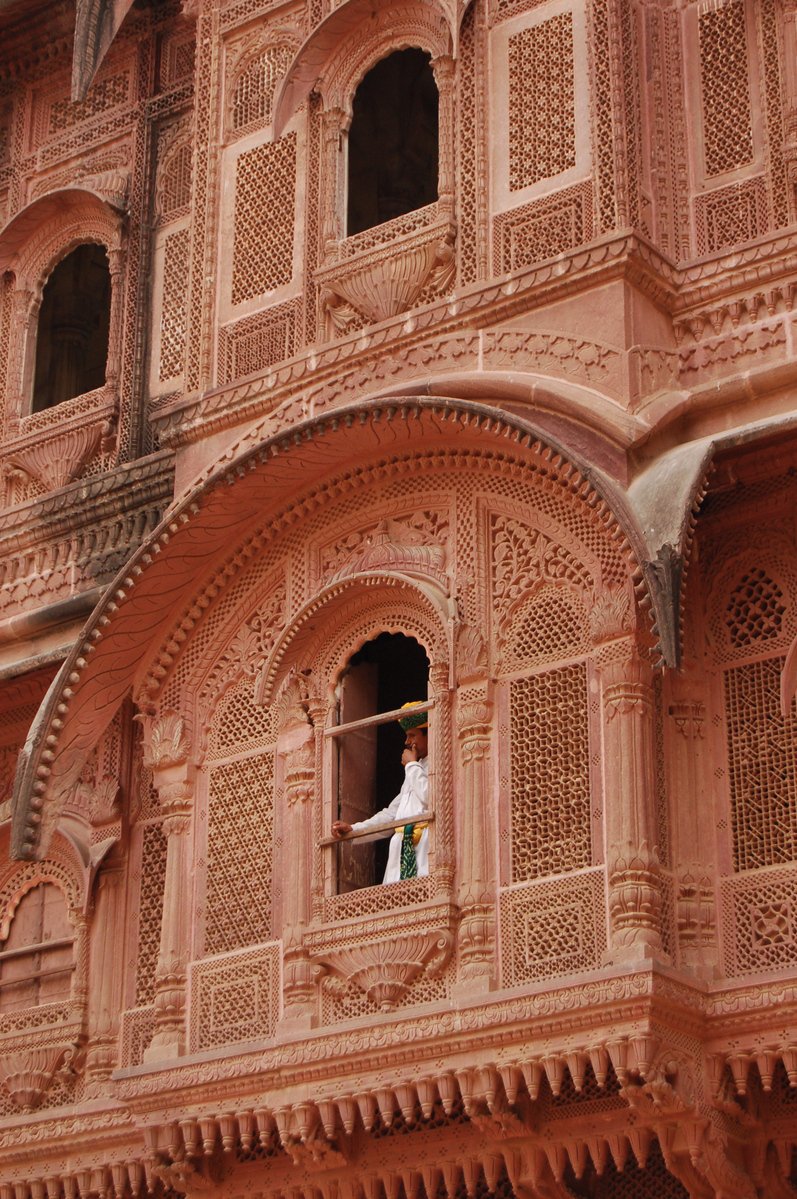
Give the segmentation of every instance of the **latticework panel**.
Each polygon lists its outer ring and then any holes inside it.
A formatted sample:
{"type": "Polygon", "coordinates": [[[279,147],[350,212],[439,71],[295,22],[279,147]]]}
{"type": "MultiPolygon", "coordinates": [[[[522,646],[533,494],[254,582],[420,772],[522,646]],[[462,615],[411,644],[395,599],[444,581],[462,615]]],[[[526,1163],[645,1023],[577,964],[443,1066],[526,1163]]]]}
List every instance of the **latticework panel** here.
{"type": "Polygon", "coordinates": [[[791,712],[784,718],[780,706],[780,681],[783,659],[779,657],[731,668],[725,674],[725,696],[729,761],[729,776],[733,832],[733,858],[735,871],[743,871],[797,860],[797,722],[791,712]]]}
{"type": "Polygon", "coordinates": [[[536,590],[532,597],[514,613],[509,631],[502,645],[500,671],[507,674],[519,671],[529,666],[564,660],[585,654],[589,647],[589,626],[586,606],[578,595],[565,586],[545,585],[536,590]]]}
{"type": "Polygon", "coordinates": [[[240,155],[237,164],[235,186],[235,207],[232,274],[232,303],[237,304],[264,294],[290,282],[293,271],[296,165],[296,135],[291,134],[275,142],[258,146],[240,155]]]}
{"type": "Polygon", "coordinates": [[[272,874],[274,753],[265,753],[213,767],[209,770],[207,875],[205,953],[212,954],[266,942],[271,936],[271,882],[272,874]]]}
{"type": "Polygon", "coordinates": [[[754,151],[745,7],[744,0],[727,0],[721,5],[705,6],[698,18],[705,163],[706,176],[711,177],[744,166],[752,161],[754,151]]]}
{"type": "Polygon", "coordinates": [[[583,662],[510,682],[511,756],[511,819],[512,823],[511,880],[518,882],[586,867],[591,864],[590,774],[587,677],[583,662]]]}
{"type": "Polygon", "coordinates": [[[558,255],[590,241],[593,235],[593,191],[591,182],[587,181],[497,216],[493,222],[494,238],[494,270],[496,274],[506,273],[558,255]]]}
{"type": "Polygon", "coordinates": [[[246,676],[228,688],[219,702],[215,712],[209,736],[207,758],[211,761],[249,750],[263,749],[273,744],[276,736],[276,714],[274,709],[264,707],[255,702],[253,694],[253,680],[246,676]]]}
{"type": "Polygon", "coordinates": [[[35,122],[35,142],[41,143],[87,123],[132,100],[133,76],[130,67],[125,67],[112,74],[108,74],[94,81],[84,100],[73,101],[65,88],[64,96],[57,96],[52,93],[43,95],[36,105],[35,122]]]}
{"type": "MultiPolygon", "coordinates": [[[[190,205],[192,178],[192,148],[190,142],[186,141],[174,148],[164,161],[158,173],[156,200],[156,209],[161,220],[167,222],[184,214],[190,205]]],[[[185,277],[182,284],[185,288],[185,277]]]]}
{"type": "Polygon", "coordinates": [[[714,253],[754,239],[767,231],[768,225],[766,190],[763,178],[758,177],[695,197],[695,206],[698,254],[714,253]]]}
{"type": "Polygon", "coordinates": [[[426,877],[405,880],[385,886],[381,885],[361,889],[341,895],[326,897],[324,901],[323,920],[328,923],[335,922],[363,915],[389,911],[402,907],[428,902],[432,897],[431,880],[426,877]]]}
{"type": "Polygon", "coordinates": [[[174,379],[181,375],[183,370],[186,336],[187,302],[186,282],[189,264],[190,230],[186,227],[169,234],[165,239],[164,248],[159,375],[160,381],[174,379]]]}
{"type": "Polygon", "coordinates": [[[723,935],[725,972],[729,977],[760,971],[786,968],[793,969],[797,963],[797,868],[764,871],[722,880],[723,935]]]}
{"type": "Polygon", "coordinates": [[[237,136],[271,122],[272,108],[276,86],[289,67],[292,57],[291,47],[284,45],[274,45],[263,50],[255,57],[249,60],[237,74],[233,84],[230,100],[230,127],[237,136]]]}
{"type": "Polygon", "coordinates": [[[272,1037],[279,1015],[281,990],[280,977],[281,943],[273,942],[244,951],[190,964],[189,971],[190,1009],[189,1046],[190,1052],[272,1037]]]}
{"type": "Polygon", "coordinates": [[[189,33],[183,32],[175,36],[165,38],[161,50],[159,75],[161,87],[166,88],[173,87],[180,82],[193,76],[196,52],[196,43],[193,31],[189,33]]]}
{"type": "Polygon", "coordinates": [[[502,984],[511,986],[600,968],[606,949],[606,912],[604,874],[602,867],[588,871],[504,890],[500,896],[500,943],[502,984]]]}
{"type": "Polygon", "coordinates": [[[155,1006],[150,1006],[128,1010],[122,1013],[120,1027],[120,1042],[119,1055],[121,1068],[139,1065],[143,1062],[143,1055],[151,1042],[155,1029],[155,1006]]]}
{"type": "Polygon", "coordinates": [[[283,361],[294,354],[296,347],[296,332],[300,301],[294,300],[268,309],[221,329],[219,336],[220,383],[226,383],[258,372],[283,361]]]}
{"type": "Polygon", "coordinates": [[[560,174],[576,165],[573,17],[571,13],[566,12],[523,30],[509,38],[509,187],[515,191],[560,174]]]}
{"type": "Polygon", "coordinates": [[[167,843],[160,824],[147,824],[142,829],[142,842],[141,875],[139,899],[138,947],[136,965],[136,1006],[148,1005],[154,997],[154,981],[160,944],[166,864],[166,853],[167,843]]]}
{"type": "Polygon", "coordinates": [[[778,637],[782,631],[784,615],[786,611],[786,599],[779,584],[771,578],[765,569],[756,567],[746,573],[734,589],[730,597],[725,619],[731,644],[734,648],[742,648],[778,637]]]}

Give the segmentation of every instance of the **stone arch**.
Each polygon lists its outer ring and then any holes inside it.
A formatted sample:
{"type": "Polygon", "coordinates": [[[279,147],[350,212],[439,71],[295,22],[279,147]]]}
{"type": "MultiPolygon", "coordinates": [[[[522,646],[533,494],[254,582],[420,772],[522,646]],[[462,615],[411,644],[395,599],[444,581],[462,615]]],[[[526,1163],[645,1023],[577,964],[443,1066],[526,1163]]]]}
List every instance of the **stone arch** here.
{"type": "Polygon", "coordinates": [[[194,628],[219,594],[261,548],[255,533],[263,528],[264,512],[271,512],[267,533],[270,539],[327,503],[329,485],[340,486],[335,471],[345,465],[351,476],[348,490],[404,470],[420,456],[451,465],[463,454],[476,455],[485,469],[497,470],[543,497],[557,496],[592,530],[588,540],[610,552],[620,572],[644,599],[645,541],[621,492],[598,473],[519,418],[473,402],[429,397],[393,398],[315,417],[246,448],[172,508],[167,518],[134,555],[99,604],[83,636],[69,655],[31,729],[16,780],[14,852],[23,857],[42,856],[86,756],[134,684],[139,691],[150,668],[155,687],[171,670],[194,628]],[[164,605],[182,614],[165,636],[152,643],[152,612],[163,613],[164,605]]]}
{"type": "Polygon", "coordinates": [[[354,651],[377,632],[406,632],[408,627],[428,652],[431,661],[440,661],[445,654],[450,659],[451,648],[448,631],[453,621],[455,607],[436,585],[398,574],[373,572],[356,575],[325,588],[305,605],[277,643],[263,669],[257,693],[260,703],[272,702],[291,667],[299,668],[301,661],[318,661],[318,675],[330,686],[354,651]],[[367,607],[360,602],[366,595],[368,599],[367,607]]]}
{"type": "Polygon", "coordinates": [[[339,108],[351,115],[350,104],[355,88],[366,72],[378,59],[392,50],[416,46],[430,53],[433,58],[453,54],[458,33],[442,4],[421,4],[408,0],[398,5],[385,0],[345,0],[309,36],[299,48],[275,98],[274,111],[275,134],[279,136],[294,113],[314,91],[322,97],[325,108],[339,108]]]}

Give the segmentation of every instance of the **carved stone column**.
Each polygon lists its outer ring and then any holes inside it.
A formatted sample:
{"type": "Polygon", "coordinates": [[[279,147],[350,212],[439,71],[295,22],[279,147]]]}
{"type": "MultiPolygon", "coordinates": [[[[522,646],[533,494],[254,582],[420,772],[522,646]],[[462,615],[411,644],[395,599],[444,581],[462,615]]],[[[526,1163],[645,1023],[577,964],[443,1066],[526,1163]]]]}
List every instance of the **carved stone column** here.
{"type": "Polygon", "coordinates": [[[316,989],[313,966],[305,952],[303,942],[304,931],[311,917],[311,894],[310,879],[313,859],[312,846],[314,833],[312,801],[315,793],[316,767],[316,746],[312,726],[305,721],[282,731],[277,749],[283,756],[283,772],[286,803],[286,861],[291,862],[292,884],[286,888],[283,915],[283,942],[284,1012],[281,1024],[294,1030],[312,1026],[316,1005],[316,989]]]}
{"type": "MultiPolygon", "coordinates": [[[[18,431],[20,418],[27,411],[26,396],[26,386],[29,382],[32,391],[33,378],[27,379],[26,358],[30,331],[39,309],[39,302],[34,302],[33,292],[23,287],[18,287],[13,291],[11,299],[11,324],[8,369],[8,431],[13,434],[18,431]]],[[[34,365],[31,360],[30,366],[31,376],[34,365]]]]}
{"type": "Polygon", "coordinates": [[[453,800],[451,709],[449,683],[449,665],[445,662],[432,662],[429,669],[429,694],[435,701],[430,723],[430,801],[435,814],[433,833],[434,854],[432,868],[435,896],[451,899],[454,885],[455,859],[453,800]]]}
{"type": "Polygon", "coordinates": [[[651,672],[631,638],[602,647],[602,686],[604,725],[604,760],[610,921],[611,925],[611,953],[616,961],[662,955],[661,924],[662,903],[655,829],[654,712],[651,672]]]}
{"type": "Polygon", "coordinates": [[[111,299],[109,319],[109,339],[106,363],[106,387],[115,390],[118,386],[121,364],[122,318],[123,306],[122,299],[123,265],[123,255],[120,247],[115,247],[108,250],[108,254],[111,288],[111,299]]]}
{"type": "Polygon", "coordinates": [[[495,883],[492,848],[495,807],[491,784],[491,747],[493,706],[487,683],[464,687],[458,702],[456,715],[461,774],[462,851],[459,895],[462,916],[459,936],[461,989],[489,990],[494,978],[495,922],[495,883]]]}
{"type": "Polygon", "coordinates": [[[196,771],[188,759],[189,750],[183,718],[173,713],[166,713],[158,718],[144,718],[144,763],[151,768],[164,817],[162,828],[167,841],[167,849],[160,946],[155,976],[155,1033],[143,1059],[148,1062],[176,1057],[183,1051],[185,1040],[186,977],[191,938],[191,909],[193,901],[193,876],[190,849],[190,834],[196,771]]]}
{"type": "Polygon", "coordinates": [[[341,225],[341,214],[339,198],[342,193],[340,174],[342,162],[341,146],[343,133],[346,127],[346,117],[343,111],[337,107],[322,111],[321,211],[322,213],[321,236],[325,257],[329,257],[334,251],[337,241],[344,235],[341,225]]]}
{"type": "Polygon", "coordinates": [[[86,1070],[89,1086],[93,1090],[108,1077],[116,1065],[119,1015],[121,1007],[121,976],[123,961],[118,948],[118,936],[123,923],[123,875],[120,863],[112,862],[104,867],[97,880],[93,917],[91,924],[90,969],[91,987],[89,993],[88,1029],[89,1039],[86,1062],[86,1070]]]}
{"type": "Polygon", "coordinates": [[[455,164],[455,70],[453,59],[447,55],[433,59],[431,63],[439,93],[438,125],[439,129],[438,201],[440,213],[453,219],[454,212],[455,164]]]}
{"type": "Polygon", "coordinates": [[[716,876],[716,864],[710,849],[715,843],[711,805],[704,802],[710,791],[706,776],[705,707],[680,677],[672,675],[668,711],[668,761],[670,789],[676,801],[673,807],[672,854],[676,877],[676,913],[680,962],[710,976],[717,961],[717,940],[714,881],[716,876]]]}

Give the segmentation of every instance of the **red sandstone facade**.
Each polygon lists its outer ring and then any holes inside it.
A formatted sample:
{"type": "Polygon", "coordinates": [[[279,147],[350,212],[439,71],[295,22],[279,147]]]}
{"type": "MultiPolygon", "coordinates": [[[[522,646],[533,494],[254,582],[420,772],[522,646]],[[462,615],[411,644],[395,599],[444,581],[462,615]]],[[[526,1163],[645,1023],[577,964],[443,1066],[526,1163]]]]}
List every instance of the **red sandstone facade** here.
{"type": "Polygon", "coordinates": [[[785,1199],[797,1192],[797,12],[789,0],[211,0],[39,3],[0,3],[0,841],[0,1199],[126,1199],[147,1194],[282,1199],[785,1199]],[[387,768],[379,717],[409,699],[430,704],[430,874],[380,887],[374,849],[329,844],[331,822],[373,811],[387,768]]]}

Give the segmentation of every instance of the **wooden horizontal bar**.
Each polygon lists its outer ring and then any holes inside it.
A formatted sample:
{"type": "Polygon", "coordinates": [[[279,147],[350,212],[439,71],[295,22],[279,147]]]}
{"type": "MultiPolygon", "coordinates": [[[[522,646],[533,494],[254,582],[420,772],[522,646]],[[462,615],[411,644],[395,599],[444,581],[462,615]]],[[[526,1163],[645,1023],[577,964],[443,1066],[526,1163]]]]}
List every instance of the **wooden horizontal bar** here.
{"type": "Polygon", "coordinates": [[[0,952],[0,962],[16,957],[37,952],[48,952],[51,950],[73,945],[73,938],[62,938],[57,940],[52,940],[7,950],[0,952]]]}
{"type": "Polygon", "coordinates": [[[19,985],[25,984],[54,976],[73,972],[75,968],[75,963],[41,971],[26,975],[7,979],[0,979],[0,989],[13,987],[19,985]]]}
{"type": "Polygon", "coordinates": [[[407,818],[394,822],[387,822],[370,829],[351,833],[339,838],[335,837],[325,838],[318,843],[321,848],[349,843],[358,840],[373,840],[381,838],[388,832],[394,832],[409,824],[430,824],[434,822],[434,813],[425,814],[407,818]]]}
{"type": "Polygon", "coordinates": [[[402,716],[407,716],[410,712],[417,713],[431,710],[435,705],[435,700],[429,700],[415,706],[410,710],[401,708],[378,714],[324,729],[324,735],[328,737],[335,737],[354,730],[370,726],[375,726],[395,720],[402,716]]]}

